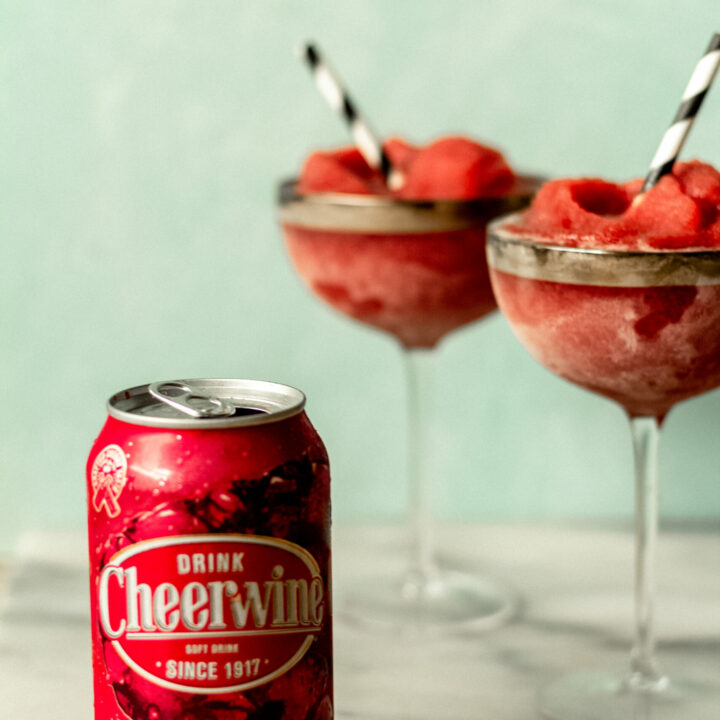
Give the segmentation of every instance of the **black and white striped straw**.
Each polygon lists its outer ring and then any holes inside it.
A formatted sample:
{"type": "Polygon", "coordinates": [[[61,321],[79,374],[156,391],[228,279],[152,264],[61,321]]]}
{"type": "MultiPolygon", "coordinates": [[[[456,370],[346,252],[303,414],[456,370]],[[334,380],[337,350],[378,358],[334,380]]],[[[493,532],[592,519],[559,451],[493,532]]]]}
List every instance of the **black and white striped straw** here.
{"type": "Polygon", "coordinates": [[[338,112],[348,127],[358,149],[370,167],[377,169],[381,172],[387,185],[392,189],[397,189],[402,186],[404,179],[401,173],[393,167],[383,148],[382,143],[361,114],[336,75],[313,43],[305,43],[300,49],[300,54],[313,74],[318,90],[332,108],[338,112]]]}
{"type": "Polygon", "coordinates": [[[701,105],[720,65],[720,33],[715,33],[706,52],[696,66],[682,97],[682,101],[671,125],[665,133],[647,174],[640,195],[652,188],[663,176],[671,172],[701,105]]]}

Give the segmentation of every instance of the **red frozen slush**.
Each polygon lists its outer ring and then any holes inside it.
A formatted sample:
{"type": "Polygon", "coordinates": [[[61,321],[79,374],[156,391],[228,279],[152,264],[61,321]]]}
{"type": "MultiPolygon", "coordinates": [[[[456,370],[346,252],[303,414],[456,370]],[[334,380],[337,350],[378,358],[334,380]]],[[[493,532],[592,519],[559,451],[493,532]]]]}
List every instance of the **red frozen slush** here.
{"type": "Polygon", "coordinates": [[[305,163],[296,190],[299,196],[327,209],[335,204],[351,206],[343,221],[308,218],[302,221],[285,215],[282,220],[289,253],[298,272],[317,295],[344,314],[394,335],[406,347],[431,347],[451,331],[491,313],[496,307],[489,282],[485,252],[485,231],[488,220],[504,211],[500,204],[483,212],[471,207],[473,201],[485,198],[506,198],[517,192],[518,182],[500,153],[465,138],[448,136],[421,148],[398,139],[389,140],[384,147],[392,163],[404,175],[404,185],[396,192],[389,191],[380,174],[370,168],[354,147],[311,154],[305,163]]]}
{"type": "Polygon", "coordinates": [[[667,176],[635,203],[642,180],[617,185],[594,179],[562,180],[546,183],[527,212],[501,224],[496,231],[509,241],[534,245],[534,263],[513,268],[499,258],[491,261],[491,278],[498,302],[516,335],[536,359],[561,377],[620,402],[632,416],[663,416],[678,402],[720,386],[720,174],[708,165],[696,161],[677,164],[672,175],[667,176]],[[599,252],[572,252],[572,248],[599,252]]]}

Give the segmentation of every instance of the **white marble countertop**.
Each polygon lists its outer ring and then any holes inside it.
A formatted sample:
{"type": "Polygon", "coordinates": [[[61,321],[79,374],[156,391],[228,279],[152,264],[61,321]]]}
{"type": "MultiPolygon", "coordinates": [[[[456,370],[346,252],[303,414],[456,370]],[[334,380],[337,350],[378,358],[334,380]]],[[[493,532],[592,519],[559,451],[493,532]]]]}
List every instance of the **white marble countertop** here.
{"type": "MultiPolygon", "coordinates": [[[[535,717],[536,687],[561,672],[583,666],[622,667],[628,657],[632,617],[632,537],[629,530],[592,527],[504,526],[448,526],[439,533],[445,560],[464,570],[489,573],[512,584],[525,600],[518,616],[504,627],[486,633],[406,637],[392,631],[368,631],[342,617],[342,594],[350,582],[381,568],[393,576],[402,566],[400,535],[394,528],[336,528],[334,540],[334,582],[337,607],[335,630],[335,685],[338,716],[365,718],[452,718],[456,720],[517,720],[535,717]]],[[[25,535],[12,558],[0,601],[0,706],[6,719],[21,720],[56,717],[91,720],[92,712],[86,565],[84,539],[78,535],[25,535]]],[[[720,532],[676,530],[662,533],[658,556],[658,629],[661,659],[668,672],[691,663],[710,679],[720,678],[720,532]]]]}

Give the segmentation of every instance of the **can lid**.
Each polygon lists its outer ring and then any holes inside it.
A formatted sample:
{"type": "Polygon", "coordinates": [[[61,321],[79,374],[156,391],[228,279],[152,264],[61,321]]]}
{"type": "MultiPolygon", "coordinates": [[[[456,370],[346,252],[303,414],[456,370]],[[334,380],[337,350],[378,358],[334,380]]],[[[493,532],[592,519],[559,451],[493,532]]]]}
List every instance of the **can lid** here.
{"type": "Polygon", "coordinates": [[[302,392],[290,386],[272,382],[241,379],[193,379],[155,382],[121,391],[112,396],[107,403],[109,414],[119,420],[138,425],[183,429],[224,428],[259,425],[276,422],[300,413],[305,406],[305,397],[302,392]]]}

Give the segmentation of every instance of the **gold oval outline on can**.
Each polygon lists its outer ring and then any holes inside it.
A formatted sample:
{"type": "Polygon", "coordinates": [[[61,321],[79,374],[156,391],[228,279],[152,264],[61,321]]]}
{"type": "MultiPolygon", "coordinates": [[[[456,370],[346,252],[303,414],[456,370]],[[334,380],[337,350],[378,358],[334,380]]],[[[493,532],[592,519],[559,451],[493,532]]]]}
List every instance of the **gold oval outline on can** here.
{"type": "MultiPolygon", "coordinates": [[[[103,569],[111,565],[115,566],[129,558],[157,547],[166,547],[188,543],[231,542],[246,542],[251,544],[280,547],[301,559],[310,570],[313,577],[320,577],[320,570],[316,560],[307,550],[296,544],[286,540],[268,536],[248,535],[236,534],[165,536],[141,541],[121,550],[111,557],[103,569]]],[[[303,658],[315,638],[307,637],[293,656],[281,667],[259,679],[237,685],[214,688],[200,688],[183,685],[160,678],[141,667],[127,653],[118,640],[112,640],[113,647],[124,662],[141,676],[155,685],[169,689],[201,695],[211,695],[248,690],[274,680],[287,672],[303,658]]],[[[310,629],[307,634],[315,634],[310,629]]],[[[163,637],[160,633],[155,637],[163,637]]]]}

